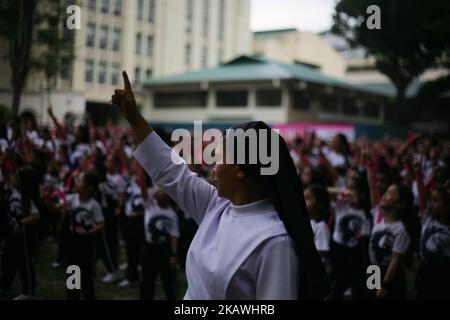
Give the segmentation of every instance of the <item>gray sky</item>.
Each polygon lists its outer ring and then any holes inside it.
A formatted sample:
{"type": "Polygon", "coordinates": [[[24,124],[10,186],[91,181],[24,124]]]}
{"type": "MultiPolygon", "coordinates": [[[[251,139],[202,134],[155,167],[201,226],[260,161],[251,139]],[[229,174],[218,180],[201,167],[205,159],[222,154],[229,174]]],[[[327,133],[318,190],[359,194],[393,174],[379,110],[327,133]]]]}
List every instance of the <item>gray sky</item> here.
{"type": "Polygon", "coordinates": [[[251,29],[254,31],[285,28],[290,27],[295,27],[302,31],[312,31],[316,32],[326,30],[330,28],[332,23],[332,15],[334,10],[335,0],[251,0],[251,29]]]}

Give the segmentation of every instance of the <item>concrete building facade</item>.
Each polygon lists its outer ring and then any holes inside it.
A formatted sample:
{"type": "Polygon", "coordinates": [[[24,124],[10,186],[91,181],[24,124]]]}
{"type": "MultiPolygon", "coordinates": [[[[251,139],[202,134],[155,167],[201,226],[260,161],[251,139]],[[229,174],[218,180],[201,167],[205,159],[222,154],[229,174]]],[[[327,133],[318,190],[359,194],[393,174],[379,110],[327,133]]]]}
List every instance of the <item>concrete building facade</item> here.
{"type": "MultiPolygon", "coordinates": [[[[81,29],[75,31],[75,60],[72,65],[63,66],[49,102],[42,74],[38,73],[30,74],[22,100],[21,111],[25,109],[35,113],[39,122],[44,123],[49,122],[45,110],[50,103],[54,106],[55,114],[60,118],[69,111],[80,118],[86,111],[91,114],[103,109],[107,114],[107,104],[115,87],[122,86],[121,71],[126,69],[134,85],[139,103],[141,102],[140,83],[147,78],[213,66],[241,54],[249,53],[251,49],[251,34],[249,28],[249,0],[83,0],[78,3],[81,9],[81,29]]],[[[10,71],[6,61],[0,61],[0,68],[4,76],[0,82],[0,104],[9,106],[12,99],[9,81],[10,71]]],[[[4,45],[0,51],[6,51],[4,45]]]]}

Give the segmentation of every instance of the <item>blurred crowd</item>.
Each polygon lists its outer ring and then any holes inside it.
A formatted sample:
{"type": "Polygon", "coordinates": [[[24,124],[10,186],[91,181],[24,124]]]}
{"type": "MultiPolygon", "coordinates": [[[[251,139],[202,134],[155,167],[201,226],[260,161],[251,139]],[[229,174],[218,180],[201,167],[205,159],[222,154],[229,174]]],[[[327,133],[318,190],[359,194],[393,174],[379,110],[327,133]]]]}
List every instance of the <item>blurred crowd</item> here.
{"type": "MultiPolygon", "coordinates": [[[[34,263],[39,256],[43,241],[54,239],[57,248],[51,268],[79,265],[83,271],[81,277],[81,290],[67,290],[67,299],[78,299],[82,294],[86,300],[95,298],[96,263],[100,259],[108,273],[100,275],[104,283],[121,287],[134,287],[139,290],[141,299],[153,299],[155,295],[155,279],[160,275],[167,300],[177,298],[177,270],[183,270],[188,248],[196,230],[196,224],[184,214],[171,199],[154,185],[133,157],[134,144],[131,132],[110,124],[103,127],[78,126],[73,128],[62,126],[49,107],[48,113],[53,122],[52,126],[38,128],[33,121],[11,121],[0,125],[0,241],[1,263],[0,294],[7,298],[17,271],[21,279],[22,291],[19,300],[36,297],[36,276],[34,263]]],[[[360,138],[351,144],[344,135],[338,134],[330,141],[324,141],[313,132],[287,142],[302,184],[316,247],[328,272],[332,289],[328,299],[341,299],[348,296],[354,299],[384,298],[403,299],[407,293],[407,271],[414,271],[413,292],[420,299],[449,297],[450,280],[450,185],[449,178],[450,142],[410,133],[405,141],[387,138],[377,141],[360,138]],[[369,265],[379,266],[381,274],[380,283],[374,282],[375,289],[369,291],[366,270],[369,265]]],[[[214,184],[213,166],[190,165],[190,169],[214,184]]],[[[157,133],[170,145],[170,132],[157,129],[157,133]]]]}

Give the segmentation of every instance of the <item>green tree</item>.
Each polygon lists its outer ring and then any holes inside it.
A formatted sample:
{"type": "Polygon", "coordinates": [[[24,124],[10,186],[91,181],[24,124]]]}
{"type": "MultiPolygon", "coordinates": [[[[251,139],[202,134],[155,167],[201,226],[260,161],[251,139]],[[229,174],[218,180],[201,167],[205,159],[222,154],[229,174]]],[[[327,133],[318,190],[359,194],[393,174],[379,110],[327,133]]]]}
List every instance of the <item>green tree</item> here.
{"type": "Polygon", "coordinates": [[[396,122],[404,122],[406,118],[405,94],[409,85],[427,69],[442,63],[448,58],[444,53],[449,44],[450,34],[450,2],[446,0],[436,0],[432,1],[414,0],[401,1],[397,0],[340,0],[336,5],[333,18],[334,22],[332,32],[345,37],[352,47],[363,47],[369,55],[375,58],[377,69],[388,77],[396,88],[396,107],[392,119],[396,122]],[[366,11],[370,5],[377,5],[381,10],[381,29],[369,29],[366,25],[366,20],[370,15],[366,11]]]}
{"type": "Polygon", "coordinates": [[[59,72],[62,60],[70,64],[74,57],[73,52],[73,36],[68,37],[64,27],[67,1],[59,0],[0,0],[0,37],[7,41],[7,60],[10,66],[11,76],[10,81],[12,88],[13,98],[11,107],[13,116],[18,116],[21,96],[31,70],[44,71],[47,81],[47,88],[51,88],[55,78],[59,72]]]}

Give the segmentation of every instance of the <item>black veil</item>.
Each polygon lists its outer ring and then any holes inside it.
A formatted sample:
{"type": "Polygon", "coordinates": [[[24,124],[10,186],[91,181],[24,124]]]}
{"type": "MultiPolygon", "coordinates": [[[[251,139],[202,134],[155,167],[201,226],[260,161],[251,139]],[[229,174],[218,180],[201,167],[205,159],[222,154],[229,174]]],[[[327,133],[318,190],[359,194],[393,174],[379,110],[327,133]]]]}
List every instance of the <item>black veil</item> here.
{"type": "MultiPolygon", "coordinates": [[[[323,299],[329,293],[329,284],[325,269],[316,250],[313,240],[313,234],[303,194],[303,189],[287,146],[283,138],[275,132],[270,129],[263,121],[245,123],[231,128],[235,130],[241,129],[245,132],[250,129],[258,130],[263,129],[269,134],[276,135],[279,145],[279,165],[278,172],[273,175],[260,175],[260,169],[265,166],[260,163],[259,156],[256,164],[250,164],[248,159],[249,141],[247,140],[245,145],[246,153],[246,160],[244,164],[238,163],[239,167],[248,175],[258,180],[263,185],[269,199],[270,199],[294,244],[294,248],[299,260],[299,282],[298,286],[299,290],[299,299],[323,299]]],[[[267,137],[269,154],[271,153],[270,136],[267,137]]],[[[234,157],[236,162],[236,143],[234,157]]],[[[260,136],[258,133],[258,146],[260,136]]]]}

